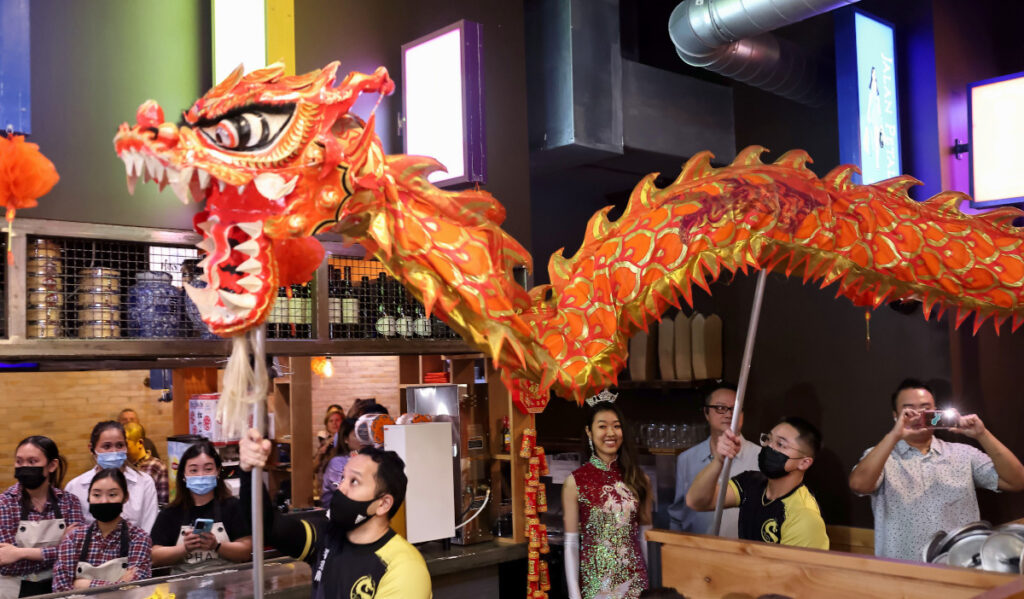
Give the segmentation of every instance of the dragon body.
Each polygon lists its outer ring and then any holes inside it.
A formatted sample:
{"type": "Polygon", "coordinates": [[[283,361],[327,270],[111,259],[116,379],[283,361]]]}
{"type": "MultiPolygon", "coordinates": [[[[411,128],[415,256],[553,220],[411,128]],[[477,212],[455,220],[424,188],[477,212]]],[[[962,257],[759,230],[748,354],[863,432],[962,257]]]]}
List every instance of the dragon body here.
{"type": "Polygon", "coordinates": [[[394,86],[382,68],[372,75],[352,73],[334,88],[336,62],[319,71],[289,78],[280,64],[245,75],[238,70],[196,102],[180,127],[164,122],[159,108],[152,100],[140,106],[135,125],[121,125],[114,147],[125,163],[130,187],[140,175],[173,187],[179,196],[206,199],[206,209],[195,217],[208,287],[188,290],[213,333],[235,336],[263,322],[279,286],[308,281],[324,254],[313,234],[328,227],[361,244],[395,277],[471,344],[491,356],[512,392],[545,399],[549,391],[577,401],[614,382],[626,362],[628,337],[649,325],[680,297],[690,303],[693,284],[705,289],[724,271],[773,268],[836,287],[858,306],[877,306],[888,299],[920,298],[927,317],[934,308],[956,308],[958,323],[975,312],[975,329],[990,315],[998,325],[1012,316],[1014,330],[1024,321],[1024,234],[1011,223],[1021,212],[1006,207],[978,217],[959,212],[963,194],[947,192],[919,204],[905,193],[917,180],[905,176],[866,186],[851,183],[854,167],[842,166],[820,179],[806,167],[810,157],[800,150],[790,151],[771,164],[761,163],[762,147],[746,148],[729,166],[713,169],[709,152],[692,157],[672,184],[658,189],[651,174],[636,186],[621,218],[608,220],[609,207],[591,217],[581,248],[570,258],[556,252],[547,265],[551,283],[526,290],[512,280],[512,268],[532,265],[528,252],[501,228],[505,209],[485,190],[447,191],[431,186],[426,177],[442,166],[431,158],[384,154],[371,117],[365,124],[347,112],[360,92],[390,93],[394,86]]]}

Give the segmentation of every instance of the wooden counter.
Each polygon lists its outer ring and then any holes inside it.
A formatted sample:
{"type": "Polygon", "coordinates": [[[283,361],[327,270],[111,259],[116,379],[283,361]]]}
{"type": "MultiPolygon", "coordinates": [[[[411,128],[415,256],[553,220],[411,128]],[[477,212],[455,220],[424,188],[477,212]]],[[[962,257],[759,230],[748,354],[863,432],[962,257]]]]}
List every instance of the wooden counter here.
{"type": "Polygon", "coordinates": [[[825,597],[829,599],[899,598],[946,599],[981,597],[987,599],[1024,598],[1024,580],[1020,576],[949,567],[913,563],[834,551],[821,551],[661,530],[647,532],[648,541],[653,542],[651,564],[653,583],[675,588],[689,599],[740,599],[774,593],[794,598],[825,597]]]}

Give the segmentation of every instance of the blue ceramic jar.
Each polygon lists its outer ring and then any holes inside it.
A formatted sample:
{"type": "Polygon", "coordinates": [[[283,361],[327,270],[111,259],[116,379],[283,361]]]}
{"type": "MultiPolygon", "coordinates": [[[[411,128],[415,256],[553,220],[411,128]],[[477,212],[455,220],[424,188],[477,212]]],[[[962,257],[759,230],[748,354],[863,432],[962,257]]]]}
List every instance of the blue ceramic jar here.
{"type": "Polygon", "coordinates": [[[136,283],[128,289],[129,335],[145,338],[166,338],[183,336],[179,330],[179,324],[181,320],[181,295],[179,290],[171,284],[172,277],[169,273],[150,271],[136,273],[136,283]]]}

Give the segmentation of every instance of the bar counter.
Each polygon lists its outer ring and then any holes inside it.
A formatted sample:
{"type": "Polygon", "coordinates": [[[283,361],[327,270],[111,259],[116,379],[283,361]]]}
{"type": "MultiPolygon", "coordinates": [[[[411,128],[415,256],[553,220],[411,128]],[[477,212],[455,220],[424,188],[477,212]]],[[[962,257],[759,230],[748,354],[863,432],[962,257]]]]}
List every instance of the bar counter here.
{"type": "MultiPolygon", "coordinates": [[[[482,597],[498,597],[498,571],[500,564],[526,558],[526,545],[491,541],[467,546],[453,546],[445,551],[439,543],[426,543],[420,549],[431,575],[434,595],[439,598],[482,597]]],[[[120,599],[147,599],[159,590],[165,599],[168,593],[173,593],[176,599],[215,599],[221,597],[245,599],[253,596],[251,563],[226,566],[197,574],[179,574],[148,579],[140,582],[44,595],[39,597],[57,597],[88,596],[97,598],[116,597],[120,599]]],[[[311,570],[307,564],[287,557],[277,557],[266,561],[264,567],[265,597],[269,599],[308,599],[311,595],[311,570]]]]}

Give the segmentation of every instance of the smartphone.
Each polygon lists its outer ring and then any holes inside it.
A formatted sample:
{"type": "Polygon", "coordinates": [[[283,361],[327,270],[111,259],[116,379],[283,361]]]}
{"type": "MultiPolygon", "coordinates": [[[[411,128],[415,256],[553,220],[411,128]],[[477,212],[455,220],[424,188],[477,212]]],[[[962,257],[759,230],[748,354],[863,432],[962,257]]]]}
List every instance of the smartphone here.
{"type": "Polygon", "coordinates": [[[959,427],[959,420],[960,416],[957,410],[953,409],[948,409],[944,410],[926,410],[921,412],[920,427],[930,429],[947,429],[959,427]]]}
{"type": "Polygon", "coordinates": [[[208,533],[212,531],[213,521],[212,519],[204,518],[197,518],[193,524],[193,533],[195,534],[208,533]]]}

